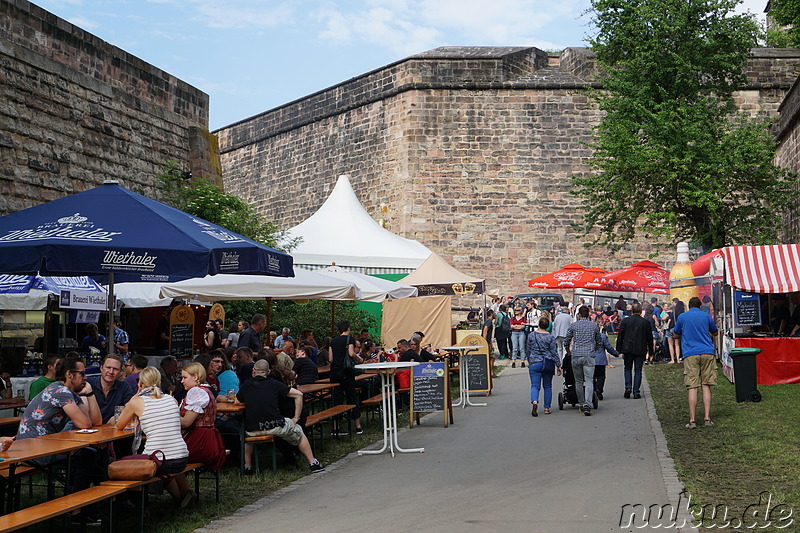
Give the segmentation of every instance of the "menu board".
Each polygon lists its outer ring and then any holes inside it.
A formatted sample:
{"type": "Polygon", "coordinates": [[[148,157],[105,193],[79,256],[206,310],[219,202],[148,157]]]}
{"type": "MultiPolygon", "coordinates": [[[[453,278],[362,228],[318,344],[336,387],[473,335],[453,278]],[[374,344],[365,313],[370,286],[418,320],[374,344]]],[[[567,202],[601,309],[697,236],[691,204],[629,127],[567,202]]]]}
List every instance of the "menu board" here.
{"type": "Polygon", "coordinates": [[[192,357],[193,335],[193,324],[172,324],[170,334],[170,354],[177,358],[192,357]]]}
{"type": "Polygon", "coordinates": [[[427,362],[413,367],[412,391],[413,403],[413,411],[418,412],[424,412],[445,411],[447,404],[447,377],[448,373],[444,362],[427,362]]]}
{"type": "Polygon", "coordinates": [[[467,390],[470,392],[488,392],[491,390],[489,373],[489,358],[488,354],[474,353],[469,353],[469,350],[465,350],[465,354],[461,356],[460,364],[466,364],[467,376],[467,390]]]}
{"type": "Polygon", "coordinates": [[[735,291],[734,303],[735,321],[735,326],[758,326],[762,325],[762,321],[760,299],[758,294],[735,291]]]}

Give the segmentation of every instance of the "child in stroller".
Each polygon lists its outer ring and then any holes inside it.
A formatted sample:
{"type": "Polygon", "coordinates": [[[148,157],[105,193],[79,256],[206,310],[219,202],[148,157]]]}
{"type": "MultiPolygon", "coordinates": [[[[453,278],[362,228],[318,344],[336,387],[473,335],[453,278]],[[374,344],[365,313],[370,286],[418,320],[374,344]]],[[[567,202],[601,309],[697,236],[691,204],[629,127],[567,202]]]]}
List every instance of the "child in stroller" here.
{"type": "MultiPolygon", "coordinates": [[[[573,408],[578,404],[578,400],[575,388],[575,380],[571,362],[571,355],[565,354],[562,365],[564,381],[564,391],[558,393],[558,402],[559,410],[563,410],[566,403],[569,403],[573,408]]],[[[596,392],[594,392],[592,400],[592,407],[595,411],[599,405],[599,401],[596,392]]]]}

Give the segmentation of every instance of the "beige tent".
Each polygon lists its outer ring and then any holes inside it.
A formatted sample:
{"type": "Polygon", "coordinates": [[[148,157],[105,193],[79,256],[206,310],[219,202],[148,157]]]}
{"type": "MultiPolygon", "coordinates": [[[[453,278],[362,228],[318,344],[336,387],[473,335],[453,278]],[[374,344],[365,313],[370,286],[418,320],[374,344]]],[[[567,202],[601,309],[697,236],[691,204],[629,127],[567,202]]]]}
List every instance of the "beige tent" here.
{"type": "Polygon", "coordinates": [[[425,333],[424,344],[430,343],[434,348],[451,345],[451,296],[433,296],[424,298],[417,297],[389,300],[384,301],[381,337],[386,347],[394,347],[399,339],[409,339],[415,331],[421,331],[425,333]]]}
{"type": "Polygon", "coordinates": [[[473,277],[456,270],[445,261],[437,253],[433,253],[413,272],[401,280],[403,284],[417,287],[419,291],[419,296],[440,295],[470,295],[483,293],[485,289],[485,280],[473,277]]]}

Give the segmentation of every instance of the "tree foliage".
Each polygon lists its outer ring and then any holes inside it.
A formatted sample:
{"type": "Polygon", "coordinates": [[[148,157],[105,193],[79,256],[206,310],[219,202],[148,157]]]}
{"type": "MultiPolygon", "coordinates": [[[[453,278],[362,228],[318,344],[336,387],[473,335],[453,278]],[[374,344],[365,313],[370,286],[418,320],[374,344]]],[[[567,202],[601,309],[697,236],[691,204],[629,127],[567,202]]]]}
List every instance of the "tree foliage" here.
{"type": "Polygon", "coordinates": [[[736,243],[767,243],[776,241],[780,217],[792,197],[794,178],[771,162],[776,144],[768,132],[769,121],[764,117],[749,117],[736,112],[731,94],[745,83],[744,67],[751,47],[755,45],[759,31],[757,24],[747,15],[731,14],[739,0],[592,0],[597,35],[590,43],[605,74],[602,89],[591,94],[604,115],[595,131],[592,175],[573,177],[573,193],[584,201],[583,235],[599,230],[594,243],[617,249],[640,233],[660,241],[691,241],[709,248],[736,243]]]}
{"type": "MultiPolygon", "coordinates": [[[[358,333],[362,328],[377,329],[379,325],[375,317],[357,306],[357,302],[341,301],[333,302],[318,300],[311,300],[304,304],[299,304],[290,300],[273,300],[272,305],[270,328],[275,331],[280,332],[280,328],[289,327],[292,332],[292,336],[296,338],[303,329],[309,329],[313,331],[319,345],[325,337],[331,335],[331,312],[333,307],[334,321],[349,320],[353,333],[358,333]]],[[[266,314],[266,305],[263,301],[238,301],[222,302],[226,310],[226,321],[250,320],[255,313],[266,314]]]]}
{"type": "Polygon", "coordinates": [[[287,239],[285,230],[280,230],[276,224],[266,220],[240,198],[223,191],[210,181],[196,178],[188,178],[178,163],[170,161],[165,164],[164,172],[157,176],[164,194],[162,201],[179,209],[281,251],[288,252],[297,245],[298,239],[287,239]]]}
{"type": "Polygon", "coordinates": [[[771,0],[769,5],[770,7],[768,15],[778,27],[767,30],[767,38],[769,46],[783,47],[795,47],[800,48],[800,0],[771,0]]]}

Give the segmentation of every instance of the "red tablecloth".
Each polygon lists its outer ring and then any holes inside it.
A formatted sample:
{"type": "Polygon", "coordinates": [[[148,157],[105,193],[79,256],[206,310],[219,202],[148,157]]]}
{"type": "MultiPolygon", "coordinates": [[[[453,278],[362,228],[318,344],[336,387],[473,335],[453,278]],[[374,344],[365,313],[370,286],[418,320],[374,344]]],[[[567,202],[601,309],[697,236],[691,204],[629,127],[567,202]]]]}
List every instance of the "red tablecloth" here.
{"type": "Polygon", "coordinates": [[[767,385],[785,383],[800,383],[800,337],[746,337],[734,339],[736,347],[747,347],[758,348],[763,351],[756,356],[757,366],[757,380],[759,385],[767,385]]]}

